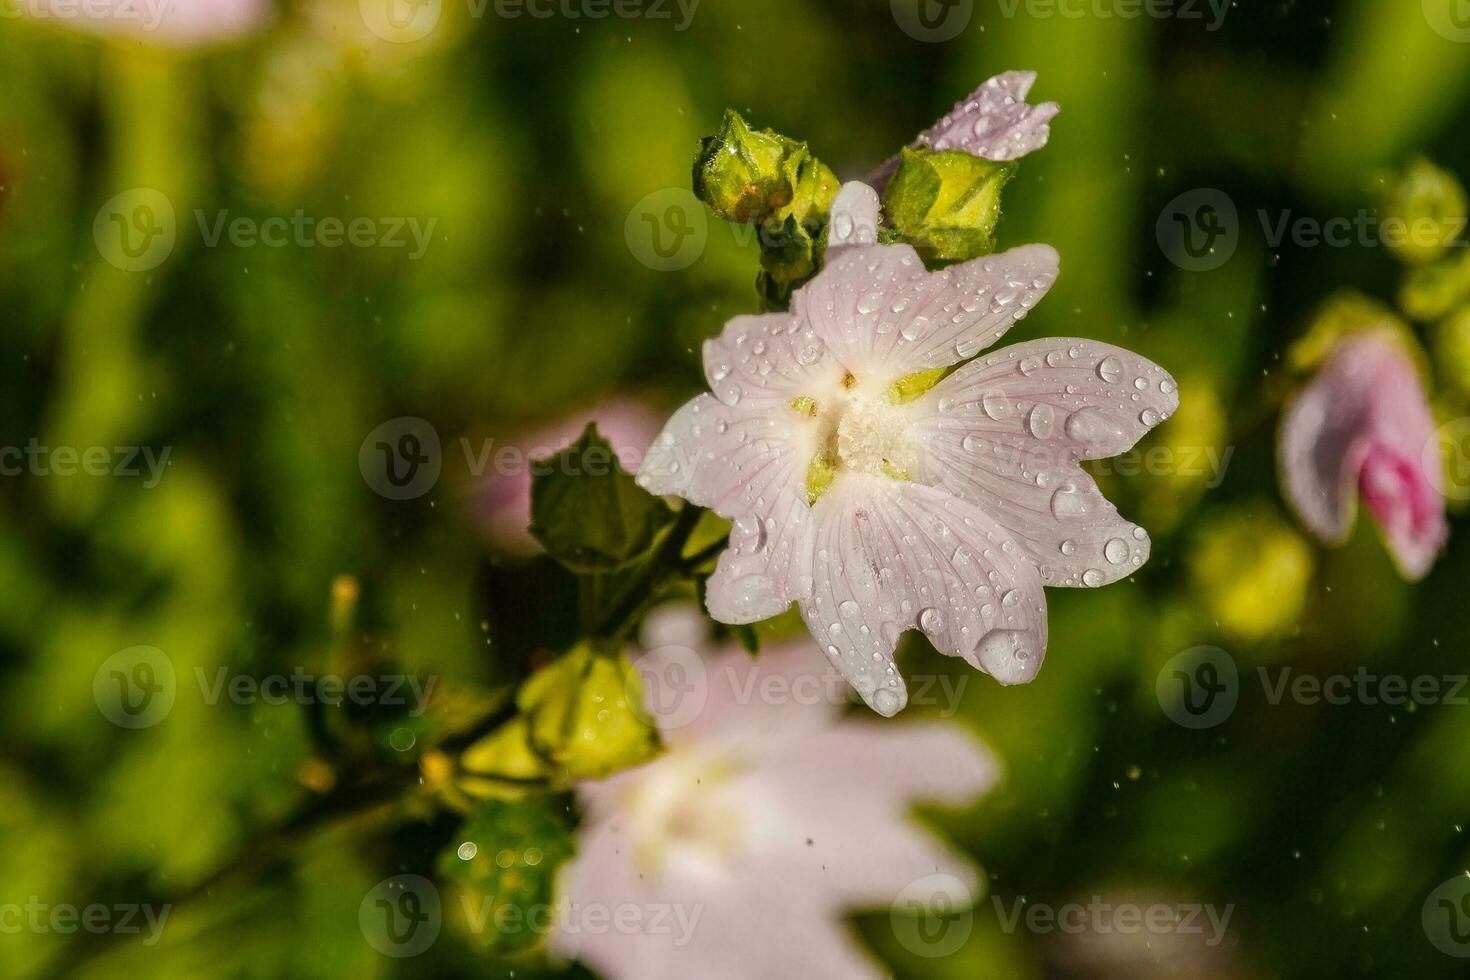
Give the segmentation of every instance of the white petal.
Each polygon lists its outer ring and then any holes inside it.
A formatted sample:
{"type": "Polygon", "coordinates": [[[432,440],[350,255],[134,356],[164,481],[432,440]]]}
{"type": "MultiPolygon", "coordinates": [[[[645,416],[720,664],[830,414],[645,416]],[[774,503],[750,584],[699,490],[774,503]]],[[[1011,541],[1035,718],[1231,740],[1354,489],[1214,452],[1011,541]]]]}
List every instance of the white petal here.
{"type": "Polygon", "coordinates": [[[1029,245],[952,266],[940,272],[928,272],[915,251],[907,245],[845,247],[830,257],[820,276],[794,294],[793,305],[797,317],[812,327],[842,365],[861,379],[871,376],[892,380],[912,372],[951,365],[974,355],[997,340],[1018,320],[1024,318],[1056,280],[1058,255],[1049,245],[1029,245]]]}
{"type": "Polygon", "coordinates": [[[1122,453],[1178,407],[1178,393],[1173,379],[1157,365],[1122,348],[1064,337],[1011,346],[960,368],[917,402],[915,431],[920,448],[922,478],[982,507],[1010,532],[1040,567],[1043,583],[1053,586],[1099,586],[1125,577],[1146,562],[1151,544],[1145,531],[1120,516],[1077,462],[1122,453]]]}
{"type": "Polygon", "coordinates": [[[715,396],[726,405],[737,406],[746,398],[751,402],[789,401],[794,397],[812,392],[830,383],[834,373],[841,375],[815,331],[787,312],[774,314],[737,316],[728,322],[719,337],[706,340],[703,346],[703,361],[707,380],[715,396]]]}
{"type": "Polygon", "coordinates": [[[921,628],[940,652],[960,656],[1007,684],[1031,680],[1045,652],[1047,628],[1044,596],[1037,572],[1018,545],[985,512],[939,489],[881,478],[849,475],[840,478],[814,508],[813,595],[801,605],[804,620],[834,663],[869,705],[881,714],[893,715],[907,702],[906,690],[891,657],[901,631],[921,628]]]}
{"type": "Polygon", "coordinates": [[[730,519],[768,510],[783,492],[801,486],[812,449],[804,444],[803,432],[791,424],[792,412],[779,406],[761,405],[730,407],[705,393],[688,402],[673,415],[653,443],[640,468],[636,482],[654,495],[677,495],[730,519]]]}
{"type": "Polygon", "coordinates": [[[919,136],[916,142],[939,151],[957,149],[994,161],[1013,160],[1044,147],[1049,137],[1049,121],[1059,113],[1059,106],[1052,102],[1033,106],[1026,103],[1025,98],[1037,78],[1034,71],[1011,71],[990,79],[968,97],[957,104],[949,114],[919,136]]]}
{"type": "Polygon", "coordinates": [[[795,416],[788,405],[767,402],[731,407],[702,394],[677,411],[650,449],[637,476],[639,484],[654,494],[680,496],[733,521],[729,548],[721,555],[707,591],[709,611],[719,621],[733,624],[752,623],[778,614],[804,595],[810,579],[809,508],[805,498],[805,473],[811,457],[810,435],[792,423],[795,416]]]}
{"type": "Polygon", "coordinates": [[[867,184],[859,181],[852,181],[842,185],[831,206],[828,236],[828,256],[832,254],[830,250],[839,247],[876,244],[879,219],[880,203],[877,191],[867,184]]]}
{"type": "Polygon", "coordinates": [[[734,520],[728,547],[720,556],[715,571],[707,582],[706,601],[711,617],[720,622],[737,625],[757,622],[783,613],[793,601],[806,597],[810,589],[812,548],[810,510],[800,487],[784,486],[777,490],[771,507],[734,520]]]}

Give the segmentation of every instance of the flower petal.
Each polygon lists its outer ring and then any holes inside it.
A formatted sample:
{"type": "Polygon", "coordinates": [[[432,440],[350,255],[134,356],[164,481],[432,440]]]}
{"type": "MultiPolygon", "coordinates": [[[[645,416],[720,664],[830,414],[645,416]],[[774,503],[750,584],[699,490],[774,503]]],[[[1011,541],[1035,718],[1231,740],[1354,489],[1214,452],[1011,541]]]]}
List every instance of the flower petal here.
{"type": "Polygon", "coordinates": [[[890,717],[906,704],[906,690],[892,659],[900,633],[920,627],[941,653],[961,656],[1006,684],[1025,682],[1033,677],[1044,655],[1047,629],[1044,597],[1038,573],[1015,542],[983,511],[940,490],[913,483],[849,474],[840,479],[815,506],[812,596],[801,603],[803,617],[836,666],[873,709],[890,717]]]}
{"type": "Polygon", "coordinates": [[[828,256],[832,254],[831,250],[840,247],[876,244],[880,207],[879,195],[874,188],[860,181],[851,181],[842,185],[832,204],[830,211],[828,238],[828,256]]]}
{"type": "Polygon", "coordinates": [[[781,486],[769,508],[734,520],[727,549],[722,553],[706,587],[706,603],[711,616],[719,622],[735,625],[754,623],[783,613],[791,603],[808,595],[812,562],[810,508],[797,487],[781,486]]]}
{"type": "Polygon", "coordinates": [[[928,272],[912,247],[906,245],[846,247],[830,257],[820,276],[795,293],[792,304],[798,318],[810,325],[844,367],[858,377],[877,376],[890,381],[912,372],[951,365],[972,356],[1001,337],[1015,322],[1025,317],[1055,281],[1059,256],[1049,245],[1028,245],[952,266],[940,272],[928,272]]]}
{"type": "MultiPolygon", "coordinates": [[[[1035,71],[1011,71],[989,79],[932,127],[919,134],[911,145],[940,151],[958,150],[993,161],[1007,161],[1017,159],[1045,146],[1049,138],[1049,123],[1059,112],[1058,103],[1050,102],[1032,106],[1025,99],[1036,79],[1035,71]]],[[[874,186],[881,189],[897,168],[900,158],[894,155],[869,178],[874,186]]]]}
{"type": "Polygon", "coordinates": [[[939,150],[957,149],[994,161],[1010,161],[1044,147],[1049,139],[1049,123],[1059,112],[1058,103],[1049,102],[1031,106],[1025,100],[1037,77],[1035,71],[1011,71],[991,78],[967,98],[961,101],[934,126],[919,135],[915,143],[939,150]]]}
{"type": "Polygon", "coordinates": [[[787,423],[787,411],[768,405],[731,407],[704,393],[684,405],[671,417],[651,446],[639,470],[636,482],[645,489],[657,495],[677,495],[731,520],[767,509],[781,491],[800,487],[811,451],[800,429],[787,423]]]}
{"type": "Polygon", "coordinates": [[[719,337],[706,340],[703,346],[703,360],[706,378],[715,396],[726,405],[735,406],[747,397],[754,401],[787,401],[820,386],[824,379],[841,375],[815,331],[787,312],[770,314],[737,316],[727,323],[719,337]]]}
{"type": "Polygon", "coordinates": [[[1010,346],[964,366],[927,393],[914,407],[923,478],[983,508],[1018,541],[1040,568],[1042,581],[1049,586],[1101,586],[1130,574],[1147,560],[1151,546],[1145,531],[1120,516],[1077,462],[1110,456],[1131,448],[1147,431],[1178,409],[1177,386],[1167,372],[1143,357],[1117,347],[1078,339],[1052,338],[1010,346]]]}
{"type": "Polygon", "coordinates": [[[810,560],[808,506],[805,497],[805,469],[811,457],[810,435],[788,423],[790,408],[766,401],[733,408],[706,394],[695,398],[676,412],[649,450],[637,477],[639,485],[655,494],[680,496],[733,521],[729,547],[721,556],[706,593],[711,614],[719,621],[735,624],[755,622],[778,614],[804,594],[810,560]]]}

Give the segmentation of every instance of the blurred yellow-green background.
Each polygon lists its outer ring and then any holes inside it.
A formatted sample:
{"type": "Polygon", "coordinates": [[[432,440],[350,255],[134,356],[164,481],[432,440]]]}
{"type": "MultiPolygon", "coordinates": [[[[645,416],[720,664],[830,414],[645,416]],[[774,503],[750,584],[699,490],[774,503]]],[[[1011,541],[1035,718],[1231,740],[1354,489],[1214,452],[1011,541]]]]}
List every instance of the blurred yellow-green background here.
{"type": "MultiPolygon", "coordinates": [[[[1007,690],[975,674],[950,709],[997,750],[1007,777],[970,811],[935,818],[988,872],[990,895],[1059,904],[1093,897],[1234,907],[1224,943],[1007,931],[986,897],[960,952],[928,960],[896,941],[885,914],[858,919],[863,941],[901,977],[1426,977],[1459,975],[1427,919],[1429,894],[1470,863],[1470,705],[1447,696],[1432,704],[1273,702],[1257,671],[1453,678],[1468,672],[1465,551],[1456,538],[1425,582],[1405,584],[1366,519],[1346,547],[1324,551],[1298,528],[1278,489],[1274,432],[1293,380],[1285,356],[1325,300],[1349,287],[1394,305],[1406,267],[1381,241],[1354,233],[1343,245],[1272,239],[1280,221],[1350,219],[1381,207],[1385,181],[1418,156],[1470,177],[1470,14],[1462,0],[1238,0],[1230,5],[1081,0],[707,0],[600,8],[584,4],[299,0],[237,10],[220,34],[90,26],[75,10],[11,0],[0,29],[0,442],[24,462],[0,477],[0,904],[170,903],[167,927],[148,937],[0,925],[0,975],[199,977],[530,976],[550,968],[534,957],[498,958],[453,933],[410,960],[380,956],[359,928],[359,902],[387,875],[432,872],[460,817],[431,803],[385,820],[373,809],[272,833],[348,772],[413,773],[432,717],[202,696],[194,679],[340,671],[380,664],[436,680],[442,713],[467,712],[577,636],[573,582],[515,538],[486,479],[501,447],[561,445],[595,416],[637,453],[671,410],[703,387],[698,345],[733,315],[755,311],[756,244],[689,196],[692,156],[727,108],[803,141],[844,180],[865,175],[987,77],[1012,68],[1039,72],[1033,98],[1061,104],[1048,148],[1025,159],[1008,188],[1000,245],[1047,241],[1061,252],[1061,279],[1016,335],[1089,337],[1140,350],[1179,379],[1182,409],[1140,448],[1168,447],[1166,467],[1137,455],[1097,466],[1108,496],[1154,535],[1154,558],[1131,580],[1103,590],[1050,590],[1051,657],[1035,683],[1007,690]],[[1227,721],[1199,730],[1172,722],[1158,688],[1175,656],[1217,647],[1240,672],[1239,700],[1227,721]],[[1234,208],[1232,251],[1180,263],[1166,232],[1170,210],[1207,192],[1234,208]],[[118,712],[111,671],[155,682],[161,650],[178,688],[161,724],[118,712]],[[377,478],[375,443],[438,442],[422,484],[403,488],[377,478]]],[[[1442,417],[1468,414],[1449,378],[1467,354],[1441,342],[1432,368],[1442,417]]],[[[970,671],[911,640],[904,661],[957,680],[970,671]]],[[[1437,324],[1415,325],[1434,349],[1437,324]]]]}

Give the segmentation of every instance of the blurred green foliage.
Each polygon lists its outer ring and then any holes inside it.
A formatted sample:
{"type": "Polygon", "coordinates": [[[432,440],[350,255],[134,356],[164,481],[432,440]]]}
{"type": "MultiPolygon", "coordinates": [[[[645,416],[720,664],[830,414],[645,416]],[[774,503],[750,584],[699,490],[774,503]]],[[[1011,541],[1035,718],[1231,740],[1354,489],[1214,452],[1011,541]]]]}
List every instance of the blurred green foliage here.
{"type": "MultiPolygon", "coordinates": [[[[1273,425],[1291,383],[1282,361],[1324,298],[1349,285],[1428,323],[1464,416],[1466,253],[1406,272],[1381,248],[1271,245],[1263,231],[1284,212],[1325,220],[1379,205],[1373,177],[1420,157],[1470,176],[1470,49],[1433,29],[1422,4],[1405,0],[1287,0],[1230,6],[1224,19],[1030,16],[980,1],[965,32],[938,45],[906,36],[886,0],[703,0],[685,31],[664,20],[474,17],[452,2],[428,39],[400,45],[374,38],[349,0],[291,0],[261,36],[205,53],[165,53],[7,16],[0,31],[0,446],[169,450],[161,477],[24,472],[0,478],[1,903],[169,903],[161,940],[37,930],[0,933],[0,973],[174,977],[529,976],[549,967],[450,928],[423,956],[394,961],[364,943],[358,904],[385,877],[440,872],[501,903],[545,894],[571,818],[566,798],[472,804],[434,780],[399,807],[341,822],[319,813],[281,841],[271,829],[337,789],[367,803],[443,763],[420,754],[578,638],[577,590],[549,559],[507,559],[482,535],[479,448],[628,391],[666,411],[702,387],[698,345],[733,315],[756,311],[761,240],[712,217],[683,268],[650,265],[648,230],[685,233],[669,206],[639,214],[651,196],[689,188],[695,152],[731,109],[809,145],[838,178],[865,175],[989,74],[1037,69],[1036,98],[1062,104],[1049,148],[1026,159],[1007,188],[997,247],[1044,240],[1062,253],[1062,278],[1012,339],[1067,334],[1126,345],[1165,365],[1181,383],[1182,410],[1140,449],[1215,450],[1219,472],[1098,470],[1110,499],[1155,534],[1153,559],[1135,577],[1103,591],[1050,591],[1050,661],[1031,686],[1006,689],[910,640],[905,661],[967,685],[958,716],[995,747],[1007,774],[971,812],[930,815],[987,869],[991,895],[1051,902],[1129,891],[1237,907],[1226,944],[1192,967],[1145,954],[1126,976],[1448,977],[1456,965],[1426,939],[1420,908],[1433,887],[1468,867],[1470,706],[1269,703],[1256,669],[1447,676],[1467,673],[1466,551],[1453,544],[1428,581],[1402,584],[1366,521],[1347,548],[1318,555],[1293,535],[1276,492],[1273,425]],[[272,705],[205,696],[221,668],[230,676],[401,671],[438,679],[429,712],[354,713],[348,704],[272,705]],[[1200,644],[1223,647],[1241,668],[1240,704],[1219,728],[1189,731],[1161,713],[1154,682],[1172,656],[1200,644]],[[1201,186],[1222,189],[1238,207],[1239,247],[1219,269],[1185,272],[1164,258],[1155,226],[1168,201],[1201,186]],[[216,220],[290,218],[419,222],[426,248],[208,243],[216,220]],[[382,495],[359,462],[370,432],[397,417],[425,418],[440,435],[442,473],[431,491],[408,500],[382,495]],[[165,652],[176,686],[166,720],[134,731],[114,723],[93,684],[110,655],[140,644],[165,652]],[[140,187],[162,194],[175,215],[173,248],[154,269],[127,272],[93,231],[112,198],[140,187]]],[[[937,962],[896,943],[886,915],[862,917],[862,935],[900,977],[1105,976],[1049,936],[1005,932],[984,898],[962,951],[937,962]]],[[[796,630],[789,617],[755,631],[767,638],[796,630]]]]}

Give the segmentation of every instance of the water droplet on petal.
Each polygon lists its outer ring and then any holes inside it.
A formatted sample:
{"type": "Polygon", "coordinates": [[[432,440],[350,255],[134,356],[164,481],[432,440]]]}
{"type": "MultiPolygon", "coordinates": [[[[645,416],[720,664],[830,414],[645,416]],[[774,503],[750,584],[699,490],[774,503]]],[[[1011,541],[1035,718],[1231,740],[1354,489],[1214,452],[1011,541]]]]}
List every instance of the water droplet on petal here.
{"type": "Polygon", "coordinates": [[[1085,586],[1092,587],[1100,586],[1103,582],[1104,578],[1103,574],[1098,569],[1087,569],[1082,576],[1082,581],[1085,586]]]}
{"type": "Polygon", "coordinates": [[[1103,381],[1111,384],[1119,380],[1123,369],[1120,359],[1114,355],[1107,355],[1098,365],[1098,374],[1103,381]]]}
{"type": "Polygon", "coordinates": [[[1128,559],[1129,551],[1127,544],[1120,538],[1113,538],[1104,545],[1104,557],[1112,564],[1116,565],[1124,563],[1128,559]]]}
{"type": "Polygon", "coordinates": [[[943,615],[937,608],[927,607],[920,613],[919,620],[920,628],[931,634],[939,632],[943,627],[943,615]]]}

